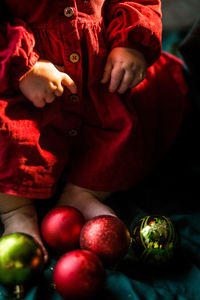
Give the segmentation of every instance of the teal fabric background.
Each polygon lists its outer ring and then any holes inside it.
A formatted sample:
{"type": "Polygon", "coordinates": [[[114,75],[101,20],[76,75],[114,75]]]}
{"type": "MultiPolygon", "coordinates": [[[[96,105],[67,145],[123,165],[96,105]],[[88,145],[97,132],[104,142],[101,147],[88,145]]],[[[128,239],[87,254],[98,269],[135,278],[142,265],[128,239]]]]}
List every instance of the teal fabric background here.
{"type": "MultiPolygon", "coordinates": [[[[199,185],[200,173],[200,162],[198,141],[199,139],[199,112],[197,111],[187,123],[183,126],[182,131],[167,155],[160,165],[153,173],[137,186],[128,191],[118,193],[112,196],[109,200],[109,204],[117,213],[120,218],[124,221],[131,232],[137,220],[147,215],[157,214],[167,216],[173,221],[180,238],[181,246],[178,255],[171,265],[164,269],[147,268],[139,263],[133,255],[131,248],[128,253],[119,263],[114,269],[107,269],[107,275],[105,285],[103,289],[95,298],[101,300],[200,300],[200,211],[199,207],[200,195],[199,185]]],[[[61,298],[54,289],[52,285],[52,279],[53,269],[57,260],[53,255],[39,278],[26,287],[27,293],[24,300],[60,300],[61,298]]],[[[3,286],[0,286],[0,300],[10,299],[8,292],[3,286]]]]}

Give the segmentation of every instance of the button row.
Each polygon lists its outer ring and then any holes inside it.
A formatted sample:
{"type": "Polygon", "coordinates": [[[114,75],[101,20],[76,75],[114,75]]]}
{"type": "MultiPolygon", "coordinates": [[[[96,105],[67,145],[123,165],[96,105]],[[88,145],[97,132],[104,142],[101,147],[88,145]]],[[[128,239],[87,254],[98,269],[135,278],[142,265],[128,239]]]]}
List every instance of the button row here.
{"type": "MultiPolygon", "coordinates": [[[[64,10],[64,14],[67,18],[71,18],[74,14],[75,13],[73,8],[71,7],[66,7],[64,10]]],[[[75,63],[77,63],[80,59],[80,57],[78,53],[74,52],[75,53],[72,53],[69,57],[70,62],[75,63]]],[[[71,137],[77,136],[78,132],[76,129],[71,129],[68,131],[68,135],[71,137]]],[[[71,94],[70,96],[70,100],[73,102],[78,102],[79,100],[79,96],[76,94],[71,94]]]]}
{"type": "MultiPolygon", "coordinates": [[[[75,13],[73,8],[71,7],[67,7],[65,8],[64,9],[64,15],[68,18],[72,17],[74,14],[75,13]]],[[[70,62],[75,63],[79,62],[80,58],[79,54],[75,52],[73,53],[71,53],[71,55],[69,57],[70,62]]]]}

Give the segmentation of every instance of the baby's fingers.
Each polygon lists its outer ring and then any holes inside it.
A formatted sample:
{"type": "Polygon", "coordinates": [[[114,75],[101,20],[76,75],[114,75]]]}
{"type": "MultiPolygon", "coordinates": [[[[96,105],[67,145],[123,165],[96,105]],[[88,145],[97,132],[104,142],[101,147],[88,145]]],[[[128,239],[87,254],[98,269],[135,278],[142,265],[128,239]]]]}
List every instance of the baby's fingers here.
{"type": "Polygon", "coordinates": [[[32,99],[29,100],[33,103],[33,104],[35,107],[40,108],[44,107],[46,103],[45,99],[41,96],[36,96],[32,99]]]}
{"type": "Polygon", "coordinates": [[[139,71],[141,72],[136,72],[135,75],[134,79],[130,85],[130,86],[128,87],[133,88],[143,81],[146,75],[146,72],[144,71],[139,71]]]}
{"type": "Polygon", "coordinates": [[[65,73],[63,73],[61,80],[61,84],[65,86],[69,89],[72,94],[76,94],[77,92],[77,87],[74,81],[65,73]]]}
{"type": "Polygon", "coordinates": [[[63,85],[62,87],[61,81],[58,81],[54,83],[51,83],[51,88],[55,96],[59,97],[63,94],[64,90],[63,85]]]}
{"type": "Polygon", "coordinates": [[[55,95],[56,97],[55,93],[54,93],[50,90],[51,91],[46,91],[45,95],[45,99],[46,103],[52,103],[55,99],[55,95]]]}
{"type": "Polygon", "coordinates": [[[127,90],[128,88],[129,90],[130,86],[132,83],[134,79],[134,73],[130,71],[126,71],[124,74],[123,78],[117,91],[117,92],[121,94],[126,92],[127,90]]]}
{"type": "Polygon", "coordinates": [[[106,83],[110,80],[112,68],[112,65],[110,61],[108,60],[105,66],[103,76],[101,80],[101,83],[106,83]]]}
{"type": "Polygon", "coordinates": [[[111,78],[110,83],[109,90],[111,93],[115,92],[118,88],[122,79],[123,79],[124,73],[125,72],[124,69],[120,68],[116,66],[116,67],[113,68],[111,74],[111,78]]]}

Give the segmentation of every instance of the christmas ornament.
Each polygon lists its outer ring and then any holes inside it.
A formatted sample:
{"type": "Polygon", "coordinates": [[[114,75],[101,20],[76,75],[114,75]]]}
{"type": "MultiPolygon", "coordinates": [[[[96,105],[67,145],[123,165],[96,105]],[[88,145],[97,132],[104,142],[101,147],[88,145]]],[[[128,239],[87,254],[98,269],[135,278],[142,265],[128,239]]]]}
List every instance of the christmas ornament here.
{"type": "Polygon", "coordinates": [[[43,253],[41,248],[39,244],[30,236],[26,234],[22,233],[13,233],[7,235],[0,238],[0,281],[3,285],[15,287],[16,298],[20,298],[20,295],[23,290],[23,284],[37,276],[41,272],[43,268],[44,263],[43,258],[43,253]]]}
{"type": "Polygon", "coordinates": [[[103,262],[108,264],[112,264],[116,262],[126,254],[130,245],[130,235],[129,231],[123,222],[118,218],[113,216],[107,215],[101,215],[90,220],[85,224],[81,232],[80,239],[80,248],[90,250],[95,253],[101,258],[103,262]]]}
{"type": "Polygon", "coordinates": [[[83,215],[76,209],[72,207],[68,206],[63,206],[61,207],[57,207],[48,212],[44,218],[41,224],[41,232],[44,239],[47,244],[53,249],[60,253],[65,253],[63,252],[69,251],[79,246],[79,238],[81,230],[85,222],[83,215]]]}
{"type": "Polygon", "coordinates": [[[132,237],[132,247],[136,255],[140,261],[148,264],[159,265],[165,264],[169,262],[173,258],[178,247],[179,241],[178,236],[175,230],[173,223],[169,219],[164,216],[147,216],[137,222],[133,230],[132,237]]]}
{"type": "Polygon", "coordinates": [[[55,267],[53,276],[55,287],[59,294],[65,299],[76,300],[80,300],[89,298],[95,295],[103,286],[105,278],[105,271],[101,261],[95,254],[91,252],[86,250],[82,250],[78,249],[69,252],[63,255],[58,261],[55,267]]]}

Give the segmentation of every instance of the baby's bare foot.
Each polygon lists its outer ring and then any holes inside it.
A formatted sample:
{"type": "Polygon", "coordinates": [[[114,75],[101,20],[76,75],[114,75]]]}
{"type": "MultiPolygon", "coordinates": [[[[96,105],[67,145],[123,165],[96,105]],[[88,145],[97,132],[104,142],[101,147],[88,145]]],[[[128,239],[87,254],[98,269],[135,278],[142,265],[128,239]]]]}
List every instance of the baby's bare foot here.
{"type": "Polygon", "coordinates": [[[90,190],[71,184],[67,184],[59,200],[57,205],[59,206],[64,205],[68,205],[76,208],[80,211],[81,211],[86,220],[92,219],[94,217],[100,215],[112,215],[116,216],[115,212],[108,206],[101,202],[103,201],[109,197],[111,193],[107,192],[98,192],[90,190]]]}
{"type": "Polygon", "coordinates": [[[19,232],[28,234],[34,238],[40,245],[42,248],[44,255],[44,261],[47,262],[48,258],[47,250],[45,248],[41,239],[38,226],[37,216],[34,205],[32,204],[28,204],[21,207],[15,209],[6,213],[2,213],[1,215],[1,219],[4,226],[4,229],[3,236],[12,233],[19,232]]]}

